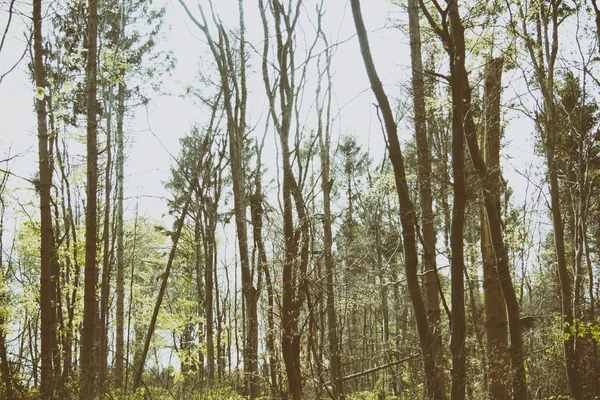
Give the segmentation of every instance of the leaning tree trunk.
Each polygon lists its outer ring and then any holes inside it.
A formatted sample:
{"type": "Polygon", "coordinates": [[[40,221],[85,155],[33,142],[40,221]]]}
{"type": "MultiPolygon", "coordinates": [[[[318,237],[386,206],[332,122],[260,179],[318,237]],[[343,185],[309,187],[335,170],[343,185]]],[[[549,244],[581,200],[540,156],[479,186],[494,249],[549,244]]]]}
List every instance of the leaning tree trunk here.
{"type": "Polygon", "coordinates": [[[427,319],[427,313],[421,293],[418,275],[418,256],[415,227],[415,208],[410,197],[403,158],[398,137],[396,124],[390,104],[376,70],[370,49],[366,30],[360,8],[360,0],[351,0],[351,5],[363,60],[372,89],[382,112],[389,144],[388,146],[389,156],[393,166],[396,186],[400,202],[400,216],[404,243],[405,267],[408,290],[413,305],[421,349],[425,366],[425,372],[428,396],[435,399],[443,399],[446,395],[436,383],[436,360],[434,352],[434,335],[427,319]]]}

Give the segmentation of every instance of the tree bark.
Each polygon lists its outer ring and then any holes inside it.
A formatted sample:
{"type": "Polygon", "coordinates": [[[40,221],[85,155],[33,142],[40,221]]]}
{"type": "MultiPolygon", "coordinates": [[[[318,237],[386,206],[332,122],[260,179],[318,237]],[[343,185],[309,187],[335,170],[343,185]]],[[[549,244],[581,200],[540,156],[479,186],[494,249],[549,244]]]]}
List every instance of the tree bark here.
{"type": "Polygon", "coordinates": [[[122,71],[117,96],[118,97],[116,143],[117,150],[116,159],[116,184],[117,196],[116,219],[117,248],[116,255],[116,330],[115,357],[115,388],[123,388],[123,383],[124,341],[124,320],[125,316],[124,303],[125,296],[124,285],[124,275],[125,271],[124,258],[124,239],[123,216],[124,165],[124,139],[123,124],[125,109],[125,92],[124,73],[122,71]]]}
{"type": "Polygon", "coordinates": [[[217,214],[216,206],[209,202],[207,208],[205,217],[207,221],[205,228],[206,235],[205,258],[205,269],[204,273],[205,285],[205,297],[204,301],[205,309],[206,341],[207,351],[206,349],[207,361],[207,381],[210,388],[214,383],[215,362],[214,347],[213,320],[213,270],[216,266],[212,263],[215,261],[214,254],[216,247],[215,231],[217,214]]]}
{"type": "Polygon", "coordinates": [[[159,311],[166,289],[171,269],[178,243],[191,200],[191,194],[187,199],[182,209],[181,214],[177,222],[176,229],[172,235],[172,245],[166,267],[163,274],[160,288],[146,336],[144,342],[144,346],[141,353],[136,361],[136,373],[133,388],[134,392],[142,384],[142,377],[145,365],[145,361],[149,350],[150,344],[155,328],[159,311]]]}
{"type": "MultiPolygon", "coordinates": [[[[483,284],[486,319],[485,323],[487,344],[487,352],[489,361],[488,372],[489,381],[488,392],[491,399],[509,399],[510,393],[508,339],[506,306],[502,296],[502,290],[498,276],[494,250],[491,239],[488,219],[482,205],[481,210],[481,247],[483,266],[483,284]]],[[[491,196],[498,210],[500,209],[500,139],[501,135],[500,124],[500,108],[503,58],[489,59],[485,75],[484,112],[484,151],[485,159],[489,173],[491,196]]]]}
{"type": "Polygon", "coordinates": [[[294,52],[293,45],[296,25],[302,2],[298,2],[287,10],[279,1],[273,1],[270,10],[274,18],[278,76],[275,85],[271,86],[268,68],[268,55],[270,39],[266,9],[263,1],[259,0],[259,9],[263,25],[264,40],[262,69],[264,82],[269,101],[269,111],[279,138],[281,149],[283,172],[282,194],[283,202],[283,226],[285,255],[282,276],[282,353],[288,379],[288,395],[295,400],[302,398],[303,390],[300,353],[302,333],[299,328],[299,317],[305,298],[307,281],[306,276],[309,259],[309,222],[303,197],[292,168],[290,144],[290,135],[296,98],[294,52]],[[294,223],[294,209],[297,215],[298,227],[294,223]],[[279,111],[276,104],[279,100],[279,111]]]}
{"type": "MultiPolygon", "coordinates": [[[[319,111],[318,132],[320,147],[321,173],[321,186],[323,194],[323,227],[324,241],[323,246],[325,267],[326,271],[326,293],[328,337],[329,343],[330,373],[332,385],[332,392],[334,399],[343,398],[344,394],[344,387],[341,377],[341,373],[339,347],[337,331],[337,315],[335,305],[334,277],[335,271],[332,249],[333,240],[332,229],[331,204],[331,193],[333,181],[330,177],[330,142],[329,119],[327,119],[326,127],[323,127],[322,114],[322,107],[319,111]]],[[[331,95],[331,79],[327,88],[328,104],[327,118],[329,117],[329,110],[331,95]]],[[[329,70],[327,69],[329,79],[329,70]]]]}
{"type": "Polygon", "coordinates": [[[47,122],[46,99],[46,76],[43,61],[42,12],[42,0],[34,0],[33,5],[34,40],[34,67],[37,98],[36,103],[38,138],[39,181],[41,233],[40,274],[40,303],[41,325],[41,371],[40,396],[42,400],[54,398],[54,386],[52,348],[52,343],[55,330],[53,325],[55,312],[53,303],[52,266],[54,255],[54,243],[51,210],[51,200],[52,172],[50,168],[49,138],[47,122]]]}
{"type": "MultiPolygon", "coordinates": [[[[16,400],[13,389],[14,385],[12,381],[12,372],[9,363],[6,348],[5,319],[4,310],[1,310],[0,315],[0,366],[7,400],[16,400]]],[[[5,204],[4,199],[4,191],[6,187],[6,183],[8,178],[8,174],[5,174],[0,182],[0,274],[3,274],[0,277],[0,307],[4,309],[8,306],[6,295],[5,281],[6,275],[4,270],[3,257],[3,237],[5,204]]]]}
{"type": "Polygon", "coordinates": [[[491,190],[488,170],[480,154],[473,114],[471,99],[471,90],[465,64],[466,53],[464,35],[464,29],[459,13],[457,1],[450,3],[447,11],[442,12],[442,27],[436,21],[428,11],[423,0],[419,0],[422,9],[430,24],[447,48],[451,61],[451,82],[453,94],[453,113],[453,119],[457,119],[457,129],[462,129],[463,124],[470,155],[474,166],[483,189],[484,203],[490,227],[490,233],[495,254],[498,273],[507,310],[509,322],[509,331],[511,342],[511,361],[513,372],[513,391],[515,399],[527,399],[527,391],[521,330],[520,315],[520,309],[514,289],[508,261],[508,255],[502,234],[502,219],[499,211],[491,196],[491,190]],[[461,109],[454,112],[454,107],[461,109]]]}
{"type": "Polygon", "coordinates": [[[581,380],[579,370],[579,357],[575,342],[575,338],[571,331],[574,323],[572,289],[573,285],[567,262],[565,244],[563,219],[561,207],[559,183],[558,178],[558,159],[556,155],[557,129],[557,113],[555,101],[555,94],[554,75],[556,59],[558,54],[558,31],[559,25],[562,20],[560,7],[561,0],[549,0],[547,7],[540,7],[535,16],[537,39],[528,35],[527,22],[523,9],[519,8],[521,14],[523,31],[525,36],[525,44],[533,64],[536,78],[542,93],[543,101],[542,112],[538,121],[544,147],[547,167],[547,176],[550,188],[550,205],[554,231],[554,239],[560,288],[564,338],[563,347],[570,394],[575,400],[581,400],[581,380]],[[545,34],[541,34],[542,28],[545,34]]]}
{"type": "Polygon", "coordinates": [[[264,211],[262,205],[263,196],[262,191],[262,163],[261,159],[262,149],[262,144],[260,148],[257,145],[257,168],[255,172],[255,192],[251,197],[250,205],[251,211],[251,218],[253,229],[253,237],[254,243],[258,250],[258,255],[259,271],[264,272],[267,289],[267,307],[267,331],[265,335],[266,348],[268,353],[269,366],[269,370],[271,381],[271,388],[274,397],[278,391],[277,376],[277,364],[275,344],[275,324],[274,320],[275,314],[274,294],[267,259],[266,251],[263,239],[263,215],[264,211]]]}
{"type": "Polygon", "coordinates": [[[95,335],[96,331],[97,309],[96,291],[97,273],[96,259],[97,255],[97,190],[98,178],[97,161],[98,157],[97,140],[97,115],[98,108],[96,96],[97,54],[98,12],[98,0],[89,0],[88,22],[86,82],[87,88],[87,189],[85,261],[84,306],[83,328],[81,342],[81,369],[80,400],[90,400],[94,398],[96,379],[94,352],[96,341],[95,335]]]}
{"type": "MultiPolygon", "coordinates": [[[[112,167],[112,118],[111,114],[112,104],[108,104],[109,110],[106,120],[106,145],[105,149],[106,157],[106,165],[104,173],[104,215],[102,239],[103,244],[102,267],[100,301],[100,316],[98,334],[98,340],[99,344],[97,349],[98,379],[97,385],[99,394],[102,395],[106,392],[106,382],[108,347],[108,324],[110,281],[110,260],[112,256],[110,247],[111,237],[111,205],[112,181],[111,177],[112,167]]],[[[112,103],[112,88],[109,102],[112,103]]]]}
{"type": "Polygon", "coordinates": [[[433,334],[433,351],[436,361],[434,374],[435,384],[438,388],[437,393],[443,393],[445,399],[445,377],[442,365],[443,361],[443,347],[440,326],[440,311],[437,274],[436,269],[436,245],[437,239],[434,224],[434,216],[432,208],[432,179],[431,154],[428,141],[426,118],[424,78],[423,73],[418,0],[409,0],[408,5],[412,76],[415,135],[417,147],[418,176],[420,201],[422,220],[423,256],[423,271],[425,275],[425,287],[427,314],[433,334]]]}
{"type": "Polygon", "coordinates": [[[393,166],[396,186],[400,202],[400,216],[404,243],[405,265],[407,284],[415,315],[420,344],[425,366],[425,372],[428,397],[436,399],[443,399],[445,395],[436,383],[435,375],[436,365],[435,355],[433,351],[434,335],[427,319],[427,313],[420,289],[418,274],[418,257],[415,228],[416,216],[407,183],[404,163],[397,132],[397,128],[390,104],[376,70],[369,46],[367,34],[360,8],[360,0],[351,0],[351,5],[363,60],[373,92],[376,97],[382,112],[388,140],[388,153],[393,166]]]}

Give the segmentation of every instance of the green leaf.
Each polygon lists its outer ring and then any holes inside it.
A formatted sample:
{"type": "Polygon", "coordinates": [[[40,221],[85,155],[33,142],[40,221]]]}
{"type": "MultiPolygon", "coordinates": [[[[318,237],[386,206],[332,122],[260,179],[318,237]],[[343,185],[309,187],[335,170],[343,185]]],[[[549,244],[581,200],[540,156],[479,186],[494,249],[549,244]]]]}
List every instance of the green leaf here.
{"type": "Polygon", "coordinates": [[[41,101],[44,100],[46,94],[45,93],[45,89],[42,87],[37,87],[36,90],[36,98],[41,101]]]}

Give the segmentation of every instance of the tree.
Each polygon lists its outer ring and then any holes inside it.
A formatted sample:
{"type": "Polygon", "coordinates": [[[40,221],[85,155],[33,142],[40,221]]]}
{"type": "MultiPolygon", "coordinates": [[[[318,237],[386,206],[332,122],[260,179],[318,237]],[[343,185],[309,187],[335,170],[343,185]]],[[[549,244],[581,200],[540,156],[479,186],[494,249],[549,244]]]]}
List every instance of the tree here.
{"type": "Polygon", "coordinates": [[[55,303],[52,298],[56,283],[52,271],[54,255],[54,237],[52,224],[50,192],[52,184],[51,156],[48,149],[49,137],[47,123],[46,100],[46,79],[43,61],[42,10],[42,0],[35,0],[33,4],[34,36],[34,64],[36,91],[36,104],[38,131],[39,183],[41,222],[40,226],[41,236],[40,296],[41,322],[41,376],[40,395],[42,399],[50,399],[54,397],[55,381],[52,355],[53,337],[56,333],[55,318],[55,303]]]}
{"type": "MultiPolygon", "coordinates": [[[[558,174],[560,161],[557,155],[557,143],[559,139],[557,106],[555,98],[555,69],[559,46],[559,27],[570,10],[561,0],[552,0],[547,3],[540,2],[535,4],[533,18],[537,34],[533,37],[529,32],[528,19],[522,6],[518,8],[525,46],[533,64],[535,78],[541,91],[542,100],[539,118],[536,122],[542,138],[543,146],[547,167],[547,176],[550,188],[551,210],[554,234],[554,242],[560,287],[561,303],[563,317],[564,339],[563,346],[570,392],[571,396],[576,399],[581,399],[581,383],[579,369],[579,353],[575,345],[576,335],[572,335],[570,329],[574,326],[573,303],[573,280],[569,271],[565,245],[563,213],[561,205],[558,174]],[[545,27],[545,34],[541,35],[540,28],[545,27]]],[[[516,28],[516,21],[511,21],[513,30],[516,28]]]]}
{"type": "Polygon", "coordinates": [[[96,344],[97,305],[96,294],[97,270],[96,260],[97,254],[97,195],[98,173],[97,162],[98,158],[97,139],[97,114],[98,110],[97,97],[97,44],[98,22],[98,0],[89,0],[88,5],[87,59],[86,74],[87,106],[87,188],[85,252],[84,313],[81,354],[81,373],[80,396],[81,400],[93,399],[96,376],[96,365],[94,359],[94,351],[96,344]]]}
{"type": "Polygon", "coordinates": [[[238,2],[240,36],[237,48],[232,46],[232,38],[226,33],[224,25],[213,12],[212,19],[218,30],[218,41],[214,40],[209,30],[206,17],[201,6],[200,9],[202,21],[198,21],[190,12],[184,1],[180,0],[189,17],[203,33],[208,41],[213,56],[218,67],[223,93],[228,126],[231,170],[233,183],[234,203],[235,218],[242,277],[242,291],[245,302],[247,317],[247,325],[244,352],[245,367],[248,391],[252,399],[258,397],[260,388],[258,381],[258,318],[257,309],[259,293],[254,285],[254,276],[249,263],[246,215],[247,202],[245,188],[245,178],[243,166],[244,146],[244,140],[246,133],[246,109],[247,105],[245,35],[243,2],[238,2]]]}
{"type": "Polygon", "coordinates": [[[388,99],[380,79],[377,73],[370,49],[366,29],[362,17],[359,0],[350,0],[362,56],[372,89],[381,109],[385,126],[388,142],[388,154],[393,167],[396,186],[400,203],[400,215],[404,245],[405,267],[408,290],[414,310],[420,345],[425,365],[425,374],[427,385],[427,393],[430,398],[444,398],[443,386],[436,383],[436,362],[434,351],[434,335],[431,327],[428,322],[426,308],[421,294],[418,276],[418,256],[415,227],[416,217],[415,208],[410,196],[406,178],[405,166],[398,138],[396,122],[388,99]]]}
{"type": "Polygon", "coordinates": [[[4,269],[4,247],[2,242],[4,230],[4,219],[6,207],[5,198],[5,192],[9,174],[1,170],[2,178],[0,178],[0,275],[0,357],[2,380],[4,384],[6,396],[7,400],[15,400],[14,387],[11,370],[8,358],[6,342],[6,313],[8,308],[7,295],[7,282],[6,284],[7,275],[4,269]]]}
{"type": "MultiPolygon", "coordinates": [[[[483,284],[486,319],[487,356],[489,360],[489,394],[492,399],[508,399],[510,391],[508,374],[509,368],[508,338],[506,312],[506,306],[502,297],[502,291],[497,270],[494,249],[491,241],[489,223],[482,207],[481,216],[481,248],[483,267],[483,284]]],[[[501,135],[500,120],[501,85],[502,71],[504,61],[501,57],[489,60],[486,68],[484,104],[484,129],[483,146],[486,165],[490,173],[490,185],[496,208],[500,210],[500,187],[501,183],[500,156],[500,139],[501,135]]]]}
{"type": "MultiPolygon", "coordinates": [[[[263,27],[262,76],[268,99],[269,115],[274,124],[281,150],[283,175],[282,184],[284,253],[282,280],[282,297],[281,310],[282,336],[281,341],[282,353],[288,380],[288,394],[295,400],[303,396],[302,368],[300,356],[301,346],[300,314],[307,295],[307,272],[309,263],[310,231],[310,223],[302,190],[302,157],[296,157],[299,171],[298,176],[293,172],[292,151],[300,152],[299,145],[300,140],[299,133],[293,131],[293,123],[298,111],[297,105],[298,88],[296,81],[295,31],[303,2],[285,5],[276,0],[265,2],[259,0],[259,9],[263,27]],[[272,65],[276,65],[276,75],[272,82],[269,71],[270,25],[267,10],[274,21],[274,37],[277,57],[272,65]],[[295,222],[294,213],[297,217],[295,222]]],[[[307,76],[305,68],[303,74],[301,80],[307,76]]],[[[313,46],[308,49],[309,59],[313,46]]]]}
{"type": "MultiPolygon", "coordinates": [[[[332,87],[330,66],[331,60],[331,53],[326,49],[325,56],[325,71],[320,73],[316,99],[317,105],[322,101],[319,97],[321,89],[321,81],[323,74],[328,79],[323,104],[318,106],[318,124],[317,133],[319,140],[321,167],[321,186],[323,194],[323,212],[324,258],[326,273],[326,293],[327,315],[331,382],[333,383],[333,396],[335,400],[344,396],[344,387],[341,378],[340,351],[339,346],[334,282],[335,268],[332,250],[333,237],[332,232],[331,194],[334,182],[330,176],[330,161],[331,133],[330,123],[332,87]]],[[[325,35],[321,34],[326,46],[328,45],[325,35]]]]}
{"type": "MultiPolygon", "coordinates": [[[[507,250],[503,240],[501,214],[493,198],[492,177],[480,153],[474,120],[471,88],[465,62],[466,53],[464,29],[457,2],[451,2],[446,9],[442,9],[438,2],[434,0],[435,9],[438,10],[440,24],[428,10],[423,0],[419,0],[422,9],[430,25],[444,44],[450,59],[450,81],[452,93],[453,121],[453,170],[455,166],[455,151],[461,158],[464,151],[464,139],[466,139],[470,155],[483,191],[485,209],[489,224],[503,296],[507,307],[511,345],[511,363],[513,370],[513,388],[516,398],[527,398],[527,391],[520,317],[520,307],[515,293],[509,266],[507,250]],[[462,137],[455,139],[455,134],[462,137]]],[[[460,372],[456,371],[456,385],[453,381],[453,398],[465,398],[464,385],[465,379],[462,356],[459,343],[455,343],[453,352],[457,357],[460,372]]],[[[457,341],[464,340],[464,335],[456,333],[457,341]]],[[[453,315],[453,330],[457,327],[453,315]]]]}
{"type": "Polygon", "coordinates": [[[443,352],[440,322],[440,313],[436,259],[436,245],[437,239],[434,224],[434,216],[432,208],[432,180],[431,153],[429,147],[426,120],[425,92],[421,48],[421,41],[418,0],[409,0],[408,4],[411,58],[414,118],[418,165],[420,206],[421,206],[423,254],[423,271],[425,275],[425,284],[427,315],[434,334],[433,349],[438,364],[435,365],[435,384],[441,388],[437,392],[445,396],[445,383],[444,372],[442,368],[443,352]]]}

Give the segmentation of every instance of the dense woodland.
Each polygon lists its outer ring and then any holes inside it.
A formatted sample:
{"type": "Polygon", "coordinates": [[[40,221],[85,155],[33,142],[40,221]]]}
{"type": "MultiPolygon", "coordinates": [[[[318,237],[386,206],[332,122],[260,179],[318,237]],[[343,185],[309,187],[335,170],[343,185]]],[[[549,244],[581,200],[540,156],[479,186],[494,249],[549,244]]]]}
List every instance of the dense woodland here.
{"type": "MultiPolygon", "coordinates": [[[[600,3],[595,0],[392,0],[387,1],[263,0],[252,1],[180,0],[0,0],[0,92],[18,72],[26,74],[30,106],[1,110],[0,165],[0,398],[5,399],[476,399],[600,399],[600,301],[600,3]],[[199,49],[194,82],[186,85],[181,98],[197,110],[197,118],[185,132],[157,132],[180,140],[157,199],[168,212],[156,215],[140,210],[128,159],[144,148],[135,143],[135,122],[142,111],[172,88],[165,84],[179,61],[166,45],[175,9],[190,29],[185,45],[199,49]],[[35,159],[27,170],[10,145],[19,129],[5,125],[9,113],[24,113],[31,122],[35,159]],[[385,52],[405,55],[398,75],[381,58],[381,26],[370,26],[365,15],[383,4],[385,28],[402,39],[385,42],[385,52]],[[350,115],[341,111],[354,100],[337,96],[347,86],[368,99],[350,115]],[[338,77],[351,67],[342,58],[343,49],[352,49],[361,76],[338,77]],[[516,158],[530,157],[530,168],[511,167],[516,158]],[[346,128],[361,120],[370,120],[367,130],[346,128]],[[515,145],[532,149],[515,157],[510,149],[515,145]],[[341,34],[340,18],[352,31],[341,34]]],[[[148,158],[170,157],[166,154],[144,154],[148,158]]]]}

